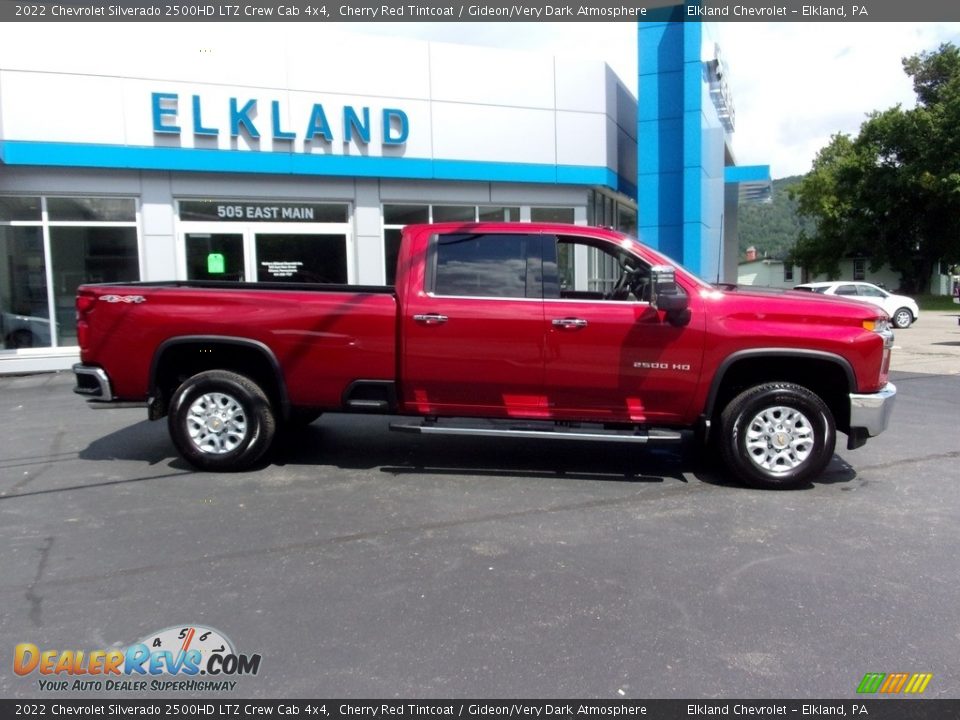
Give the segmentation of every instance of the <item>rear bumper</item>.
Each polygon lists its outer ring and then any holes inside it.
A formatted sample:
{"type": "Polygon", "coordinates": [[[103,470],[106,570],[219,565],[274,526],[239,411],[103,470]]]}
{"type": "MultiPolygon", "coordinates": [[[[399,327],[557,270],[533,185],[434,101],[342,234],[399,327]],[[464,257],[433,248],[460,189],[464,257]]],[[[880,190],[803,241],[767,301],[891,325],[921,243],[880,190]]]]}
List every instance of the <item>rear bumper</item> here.
{"type": "Polygon", "coordinates": [[[76,378],[75,394],[85,395],[88,399],[100,402],[112,402],[114,397],[110,381],[106,373],[102,368],[80,364],[75,364],[72,368],[76,378]]]}
{"type": "Polygon", "coordinates": [[[87,398],[88,407],[95,409],[142,408],[146,406],[144,402],[134,402],[118,401],[114,394],[109,377],[102,368],[80,364],[75,364],[72,368],[76,378],[76,384],[74,388],[74,392],[87,398]]]}
{"type": "Polygon", "coordinates": [[[875,393],[860,394],[851,392],[849,396],[850,406],[850,434],[851,442],[855,436],[863,439],[857,446],[862,445],[866,438],[876,436],[883,432],[887,429],[895,402],[897,390],[894,384],[888,382],[885,387],[875,393]]]}

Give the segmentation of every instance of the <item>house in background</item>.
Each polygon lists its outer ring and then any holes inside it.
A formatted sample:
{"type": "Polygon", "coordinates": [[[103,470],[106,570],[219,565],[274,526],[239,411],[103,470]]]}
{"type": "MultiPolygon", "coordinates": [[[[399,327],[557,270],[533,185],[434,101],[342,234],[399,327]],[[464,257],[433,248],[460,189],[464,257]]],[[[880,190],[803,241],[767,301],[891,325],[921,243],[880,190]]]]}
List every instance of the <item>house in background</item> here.
{"type": "MultiPolygon", "coordinates": [[[[738,264],[737,285],[788,289],[805,282],[826,281],[832,279],[826,275],[805,276],[801,267],[796,265],[787,265],[783,259],[768,257],[759,257],[755,247],[749,247],[746,252],[746,259],[738,264]]],[[[872,273],[868,258],[844,258],[839,263],[840,273],[835,279],[869,282],[893,292],[899,289],[901,282],[900,274],[885,265],[872,273]]],[[[949,295],[951,291],[950,275],[942,273],[939,267],[930,280],[931,293],[937,295],[949,295]]]]}

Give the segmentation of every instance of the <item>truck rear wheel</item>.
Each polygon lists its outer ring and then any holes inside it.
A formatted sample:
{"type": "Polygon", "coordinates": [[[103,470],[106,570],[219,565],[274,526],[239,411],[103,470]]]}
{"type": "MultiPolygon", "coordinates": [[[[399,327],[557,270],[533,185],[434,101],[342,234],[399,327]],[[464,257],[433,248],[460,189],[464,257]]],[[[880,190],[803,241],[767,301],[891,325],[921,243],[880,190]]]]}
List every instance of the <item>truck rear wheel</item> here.
{"type": "Polygon", "coordinates": [[[171,437],[181,456],[197,468],[210,471],[231,472],[248,468],[261,458],[271,445],[275,432],[276,422],[270,402],[263,390],[254,382],[243,375],[223,370],[213,370],[200,373],[189,378],[176,390],[172,398],[168,418],[168,426],[171,437]]]}
{"type": "Polygon", "coordinates": [[[733,399],[722,412],[720,446],[723,461],[735,475],[749,485],[765,489],[789,489],[797,487],[820,474],[832,458],[836,439],[835,421],[829,409],[819,396],[802,386],[786,382],[761,384],[745,391],[733,399]]]}

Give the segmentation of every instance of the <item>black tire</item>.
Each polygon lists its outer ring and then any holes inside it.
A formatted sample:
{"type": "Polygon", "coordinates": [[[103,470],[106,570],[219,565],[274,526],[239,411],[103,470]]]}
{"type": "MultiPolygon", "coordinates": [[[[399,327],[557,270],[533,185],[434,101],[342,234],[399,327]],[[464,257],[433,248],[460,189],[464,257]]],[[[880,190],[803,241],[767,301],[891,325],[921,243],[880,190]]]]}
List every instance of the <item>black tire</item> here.
{"type": "Polygon", "coordinates": [[[17,329],[10,333],[6,340],[6,347],[11,349],[22,348],[31,348],[37,346],[36,337],[30,330],[24,329],[17,329]]]}
{"type": "Polygon", "coordinates": [[[901,307],[892,314],[891,318],[892,324],[898,329],[904,329],[909,328],[914,321],[912,313],[907,307],[901,307]]]}
{"type": "Polygon", "coordinates": [[[175,446],[183,458],[199,469],[220,472],[231,472],[247,469],[263,456],[272,445],[276,426],[275,416],[268,397],[258,385],[247,377],[230,371],[213,370],[200,373],[187,379],[173,394],[168,416],[168,429],[175,446]]]}
{"type": "Polygon", "coordinates": [[[819,396],[804,387],[792,383],[774,382],[759,385],[744,391],[732,400],[722,412],[719,443],[723,460],[734,475],[746,484],[763,489],[793,489],[820,475],[832,458],[836,440],[835,420],[830,410],[819,396]]]}

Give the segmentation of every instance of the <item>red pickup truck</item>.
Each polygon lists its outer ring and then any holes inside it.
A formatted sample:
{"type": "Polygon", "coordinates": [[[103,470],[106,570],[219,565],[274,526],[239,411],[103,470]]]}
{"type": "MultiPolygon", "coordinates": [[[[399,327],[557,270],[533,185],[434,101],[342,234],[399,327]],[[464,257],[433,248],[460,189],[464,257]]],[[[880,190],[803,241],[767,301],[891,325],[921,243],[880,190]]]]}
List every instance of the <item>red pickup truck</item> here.
{"type": "Polygon", "coordinates": [[[204,470],[231,471],[250,467],[262,457],[281,428],[313,420],[323,411],[403,415],[392,428],[410,432],[638,443],[677,442],[683,430],[694,430],[698,441],[720,454],[734,475],[754,487],[793,488],[820,474],[832,457],[838,429],[846,434],[851,449],[886,429],[897,389],[887,381],[892,338],[887,315],[872,305],[816,295],[717,289],[627,235],[605,229],[556,224],[460,223],[410,226],[403,231],[394,287],[188,281],[81,286],[76,297],[81,363],[75,366],[78,392],[97,405],[145,403],[151,420],[167,417],[172,441],[184,459],[204,470]]]}

